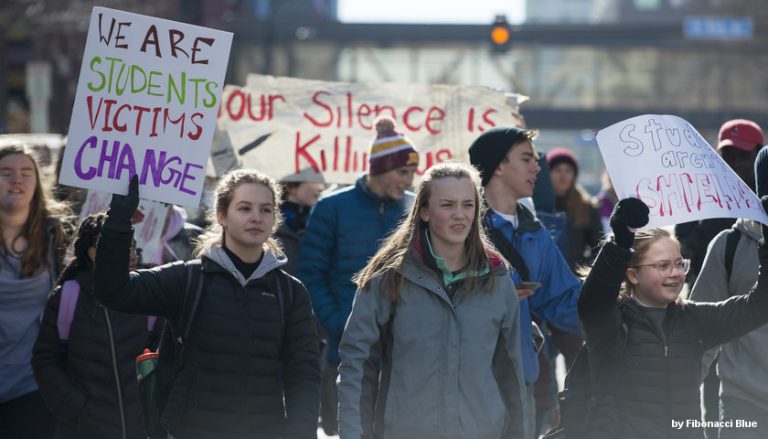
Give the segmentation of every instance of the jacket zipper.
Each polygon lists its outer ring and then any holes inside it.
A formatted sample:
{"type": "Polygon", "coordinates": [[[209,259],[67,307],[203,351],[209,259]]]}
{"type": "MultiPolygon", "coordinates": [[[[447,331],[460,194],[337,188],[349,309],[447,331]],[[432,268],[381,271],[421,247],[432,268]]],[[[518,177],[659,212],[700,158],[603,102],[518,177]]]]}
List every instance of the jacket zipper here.
{"type": "Polygon", "coordinates": [[[112,327],[108,311],[105,307],[104,312],[108,331],[113,370],[116,382],[116,386],[121,424],[122,438],[126,439],[126,425],[123,402],[120,377],[117,366],[116,351],[112,327]]]}
{"type": "Polygon", "coordinates": [[[380,202],[379,209],[379,214],[382,215],[384,214],[384,206],[385,208],[383,201],[381,204],[380,202]]]}

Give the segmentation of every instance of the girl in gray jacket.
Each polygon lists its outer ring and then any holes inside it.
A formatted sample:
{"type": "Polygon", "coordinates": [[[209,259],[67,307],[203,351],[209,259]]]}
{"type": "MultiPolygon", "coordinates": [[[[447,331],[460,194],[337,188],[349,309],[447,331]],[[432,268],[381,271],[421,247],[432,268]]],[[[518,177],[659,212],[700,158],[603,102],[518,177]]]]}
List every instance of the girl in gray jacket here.
{"type": "Polygon", "coordinates": [[[481,209],[476,170],[464,165],[452,163],[432,167],[425,174],[409,215],[355,279],[358,289],[340,346],[339,425],[341,439],[377,437],[386,438],[514,438],[523,437],[522,408],[525,400],[520,347],[518,299],[505,262],[486,240],[481,228],[481,209]]]}

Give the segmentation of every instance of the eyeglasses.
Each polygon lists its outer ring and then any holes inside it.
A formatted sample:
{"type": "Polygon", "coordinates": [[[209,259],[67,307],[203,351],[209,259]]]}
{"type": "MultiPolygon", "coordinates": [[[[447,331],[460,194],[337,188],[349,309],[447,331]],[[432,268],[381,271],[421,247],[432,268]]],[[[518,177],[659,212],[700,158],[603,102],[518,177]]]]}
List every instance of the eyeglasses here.
{"type": "Polygon", "coordinates": [[[654,267],[659,273],[664,275],[671,274],[673,267],[679,269],[683,274],[687,274],[690,268],[691,259],[679,259],[673,262],[667,260],[658,262],[651,264],[640,264],[632,266],[636,268],[643,267],[654,267]]]}

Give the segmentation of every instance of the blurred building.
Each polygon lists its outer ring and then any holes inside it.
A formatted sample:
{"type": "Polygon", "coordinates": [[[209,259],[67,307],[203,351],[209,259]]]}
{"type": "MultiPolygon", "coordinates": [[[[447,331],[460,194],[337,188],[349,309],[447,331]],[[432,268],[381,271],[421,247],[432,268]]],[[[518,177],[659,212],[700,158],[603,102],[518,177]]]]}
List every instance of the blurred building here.
{"type": "MultiPolygon", "coordinates": [[[[233,31],[235,35],[226,82],[243,84],[249,72],[337,81],[478,84],[527,95],[532,99],[521,107],[529,126],[541,129],[539,145],[545,150],[558,145],[573,147],[579,153],[587,186],[594,191],[601,170],[593,132],[631,116],[647,113],[675,114],[688,120],[713,143],[719,125],[729,118],[746,117],[768,127],[764,106],[768,99],[768,85],[761,74],[768,66],[768,10],[762,3],[749,0],[534,0],[528,1],[528,22],[512,28],[512,48],[506,53],[492,55],[488,39],[491,16],[486,25],[339,23],[336,0],[178,0],[163,2],[144,0],[115,0],[111,7],[233,31]],[[695,17],[710,17],[709,22],[695,21],[695,17]]],[[[0,100],[7,108],[10,96],[24,103],[23,65],[34,60],[47,60],[52,65],[54,93],[51,103],[51,131],[63,133],[67,129],[85,37],[85,28],[93,1],[73,0],[52,19],[52,7],[36,10],[30,6],[10,18],[7,6],[0,5],[0,85],[0,100]]],[[[11,0],[11,4],[42,4],[39,0],[11,0]]],[[[0,133],[9,127],[8,117],[0,119],[0,133]]]]}

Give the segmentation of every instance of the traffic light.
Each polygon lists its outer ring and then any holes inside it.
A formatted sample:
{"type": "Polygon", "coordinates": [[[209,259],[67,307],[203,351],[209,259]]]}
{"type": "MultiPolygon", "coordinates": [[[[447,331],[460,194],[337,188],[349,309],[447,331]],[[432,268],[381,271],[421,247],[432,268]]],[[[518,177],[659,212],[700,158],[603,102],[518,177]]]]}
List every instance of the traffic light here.
{"type": "Polygon", "coordinates": [[[490,29],[490,40],[493,54],[501,54],[505,53],[509,50],[511,41],[511,29],[505,15],[497,15],[490,29]]]}

